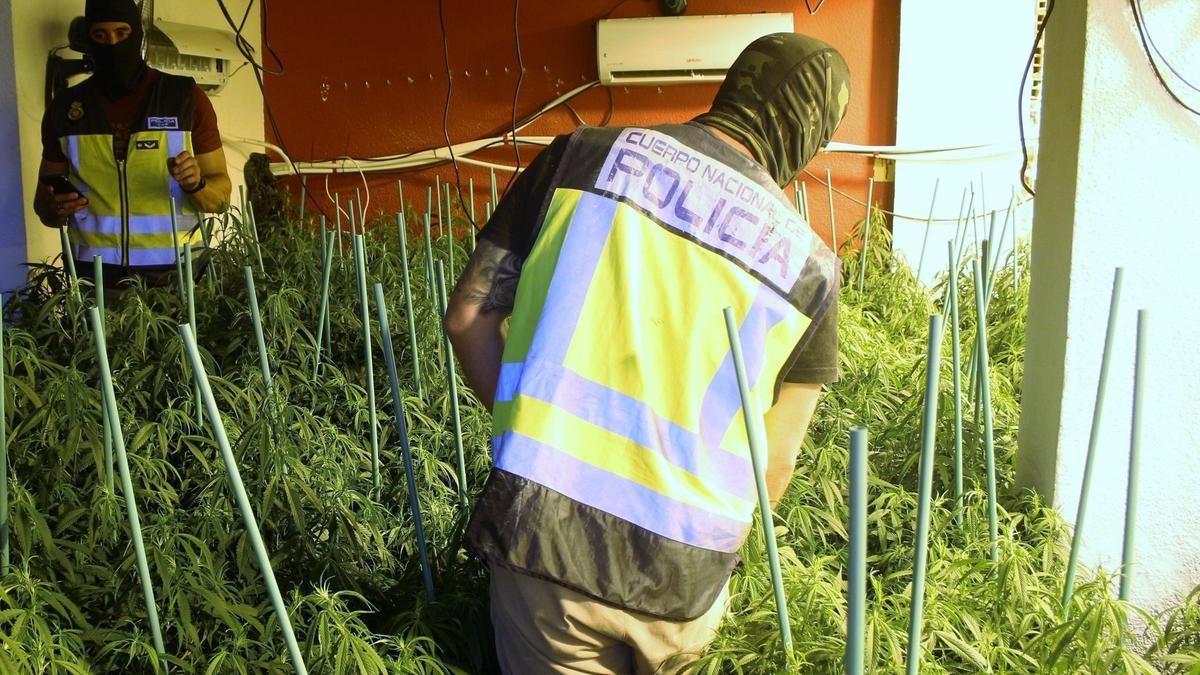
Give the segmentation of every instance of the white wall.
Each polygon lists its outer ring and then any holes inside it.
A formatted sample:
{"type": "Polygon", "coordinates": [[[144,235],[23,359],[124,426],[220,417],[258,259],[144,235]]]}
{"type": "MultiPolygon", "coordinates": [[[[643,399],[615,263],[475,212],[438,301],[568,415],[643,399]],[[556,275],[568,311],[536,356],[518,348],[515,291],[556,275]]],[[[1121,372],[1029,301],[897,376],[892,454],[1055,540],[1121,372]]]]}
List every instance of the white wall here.
{"type": "MultiPolygon", "coordinates": [[[[1100,365],[1114,267],[1126,268],[1114,353],[1086,522],[1082,532],[1082,561],[1116,571],[1120,561],[1129,438],[1136,310],[1147,307],[1151,313],[1136,564],[1132,599],[1149,610],[1162,610],[1200,583],[1200,430],[1195,423],[1200,407],[1200,323],[1195,314],[1200,292],[1200,235],[1194,202],[1196,169],[1200,164],[1200,119],[1175,104],[1156,80],[1139,41],[1128,3],[1103,0],[1059,2],[1048,31],[1043,137],[1034,219],[1032,281],[1017,479],[1040,490],[1072,522],[1076,513],[1100,365]]],[[[1145,0],[1155,41],[1193,81],[1200,81],[1200,49],[1193,37],[1200,24],[1200,7],[1192,0],[1145,0]]],[[[1200,108],[1200,95],[1192,95],[1193,104],[1200,108]]]]}
{"type": "MultiPolygon", "coordinates": [[[[84,0],[11,0],[14,66],[16,74],[16,97],[19,113],[20,160],[22,170],[28,259],[36,261],[46,260],[60,254],[58,233],[41,225],[32,209],[32,197],[41,156],[40,124],[44,113],[45,64],[49,50],[67,44],[67,28],[71,19],[83,13],[84,0]]],[[[222,135],[263,139],[264,130],[262,98],[248,66],[236,74],[222,92],[212,98],[222,135]]],[[[169,12],[173,20],[190,17],[203,25],[225,26],[218,12],[214,11],[215,3],[190,0],[157,0],[160,9],[169,12]]],[[[246,154],[256,147],[227,144],[225,149],[236,196],[246,154]]],[[[257,10],[251,12],[244,34],[258,51],[261,40],[261,16],[257,10]]],[[[250,0],[226,0],[230,11],[239,18],[250,0]]],[[[79,56],[66,49],[63,56],[79,56]]]]}
{"type": "MultiPolygon", "coordinates": [[[[0,292],[21,286],[24,282],[25,236],[22,178],[19,163],[10,159],[0,166],[0,292]]],[[[0,30],[0,148],[16,148],[19,143],[18,111],[15,93],[15,70],[12,45],[13,31],[6,28],[0,30]]],[[[11,6],[7,3],[0,3],[0,27],[11,26],[11,6]]]]}
{"type": "MultiPolygon", "coordinates": [[[[1012,145],[1019,137],[1017,125],[1017,100],[1022,72],[1030,50],[1036,25],[1034,0],[961,0],[953,3],[940,0],[905,0],[901,5],[897,127],[897,146],[929,148],[1001,143],[1012,145]]],[[[921,278],[930,282],[947,268],[946,241],[952,238],[964,188],[974,187],[988,211],[1007,208],[1014,187],[1020,199],[1023,195],[1018,180],[1020,153],[1010,151],[1007,155],[977,160],[943,161],[898,161],[896,169],[895,212],[921,218],[920,222],[897,218],[894,224],[894,251],[918,269],[935,181],[940,178],[933,218],[951,221],[931,225],[921,278]]],[[[1029,234],[1029,207],[1018,211],[1018,235],[1029,234]]],[[[1001,251],[1011,249],[1011,230],[1001,251]]],[[[997,238],[1003,222],[1003,214],[997,224],[997,238]]]]}

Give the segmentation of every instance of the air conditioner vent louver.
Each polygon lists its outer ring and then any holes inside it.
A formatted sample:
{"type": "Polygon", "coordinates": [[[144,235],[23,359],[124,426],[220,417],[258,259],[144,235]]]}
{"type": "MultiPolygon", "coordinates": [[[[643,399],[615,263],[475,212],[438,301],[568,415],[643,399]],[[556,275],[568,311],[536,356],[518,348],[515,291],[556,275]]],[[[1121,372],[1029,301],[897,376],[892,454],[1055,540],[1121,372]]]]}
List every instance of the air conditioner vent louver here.
{"type": "Polygon", "coordinates": [[[603,85],[654,85],[722,81],[728,69],[743,49],[757,38],[773,33],[793,31],[793,15],[789,13],[756,14],[662,17],[602,20],[597,23],[597,55],[600,80],[603,85]]]}

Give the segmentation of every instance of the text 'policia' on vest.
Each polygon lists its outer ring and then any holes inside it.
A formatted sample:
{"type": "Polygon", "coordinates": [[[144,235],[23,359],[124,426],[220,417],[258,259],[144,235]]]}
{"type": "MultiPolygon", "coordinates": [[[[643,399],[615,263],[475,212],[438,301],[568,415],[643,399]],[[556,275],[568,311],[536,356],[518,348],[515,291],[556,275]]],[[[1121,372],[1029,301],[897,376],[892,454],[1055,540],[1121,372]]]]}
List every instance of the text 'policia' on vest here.
{"type": "Polygon", "coordinates": [[[650,128],[586,128],[572,134],[544,205],[537,239],[522,269],[495,396],[493,445],[495,468],[476,508],[468,534],[468,548],[493,563],[556,582],[617,606],[674,620],[691,620],[708,610],[726,582],[752,524],[756,501],[755,483],[736,377],[721,310],[730,305],[738,318],[750,384],[760,410],[771,408],[785,372],[836,292],[838,263],[829,248],[810,230],[764,170],[697,125],[667,125],[650,128]]]}
{"type": "Polygon", "coordinates": [[[70,162],[71,180],[88,200],[88,207],[72,216],[69,232],[76,259],[89,260],[100,254],[106,263],[142,269],[173,265],[178,251],[185,244],[202,245],[196,211],[179,185],[171,177],[167,161],[184,151],[193,152],[193,79],[160,73],[148,92],[146,103],[130,136],[126,159],[117,159],[114,132],[104,112],[97,87],[91,78],[67,90],[52,102],[51,119],[63,151],[70,162]],[[171,200],[175,202],[178,241],[173,234],[171,200]]]}

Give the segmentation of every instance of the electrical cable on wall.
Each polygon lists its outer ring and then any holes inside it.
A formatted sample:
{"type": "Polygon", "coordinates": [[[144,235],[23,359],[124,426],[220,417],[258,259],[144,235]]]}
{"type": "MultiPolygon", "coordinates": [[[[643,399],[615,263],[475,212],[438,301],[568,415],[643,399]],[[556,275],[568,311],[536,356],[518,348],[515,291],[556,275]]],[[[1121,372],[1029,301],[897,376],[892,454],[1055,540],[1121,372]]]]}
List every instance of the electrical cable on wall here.
{"type": "Polygon", "coordinates": [[[512,138],[516,160],[516,169],[512,174],[506,184],[502,194],[506,194],[520,169],[522,163],[519,144],[516,138],[518,130],[516,119],[519,96],[525,75],[519,28],[519,16],[520,0],[514,0],[514,38],[518,69],[518,78],[514,90],[512,106],[512,138]]]}
{"type": "Polygon", "coordinates": [[[1141,44],[1157,80],[1175,102],[1182,107],[1195,115],[1200,115],[1200,110],[1186,102],[1174,89],[1164,76],[1160,64],[1164,66],[1181,82],[1195,92],[1200,92],[1200,88],[1193,84],[1178,71],[1158,48],[1153,39],[1146,24],[1141,0],[1130,0],[1130,3],[1141,44]]]}
{"type": "MultiPolygon", "coordinates": [[[[445,19],[444,0],[439,0],[438,5],[439,17],[442,39],[445,70],[447,79],[447,87],[443,113],[443,132],[455,176],[455,182],[456,192],[460,206],[470,222],[472,227],[478,229],[473,214],[469,212],[463,198],[461,175],[458,161],[455,155],[454,146],[449,133],[448,120],[453,89],[453,78],[449,58],[448,36],[445,19]]],[[[446,204],[448,210],[450,205],[446,204]]]]}
{"type": "Polygon", "coordinates": [[[1018,178],[1023,189],[1031,196],[1037,195],[1034,189],[1027,181],[1026,176],[1030,163],[1030,157],[1027,145],[1025,129],[1026,102],[1025,90],[1039,46],[1042,42],[1045,31],[1055,6],[1055,0],[1047,0],[1046,11],[1037,29],[1032,47],[1024,70],[1018,95],[1018,119],[1021,144],[1022,160],[1018,178]]]}

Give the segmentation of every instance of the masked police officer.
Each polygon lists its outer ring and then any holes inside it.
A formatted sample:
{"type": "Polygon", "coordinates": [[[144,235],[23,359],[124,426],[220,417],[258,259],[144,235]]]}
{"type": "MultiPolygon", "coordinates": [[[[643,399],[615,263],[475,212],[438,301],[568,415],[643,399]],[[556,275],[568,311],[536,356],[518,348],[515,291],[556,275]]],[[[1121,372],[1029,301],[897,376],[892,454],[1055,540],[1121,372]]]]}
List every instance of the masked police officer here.
{"type": "Polygon", "coordinates": [[[135,274],[153,285],[166,283],[185,242],[201,249],[203,241],[198,224],[199,213],[220,211],[230,200],[231,187],[215,114],[208,98],[191,78],[169,75],[149,67],[142,56],[143,31],[139,9],[132,0],[87,0],[85,14],[90,45],[85,58],[92,64],[93,76],[56,97],[46,112],[42,125],[43,153],[34,205],[41,221],[48,227],[67,227],[80,274],[91,276],[93,256],[101,255],[107,284],[135,274]],[[172,201],[176,212],[177,241],[172,234],[172,201]]]}

